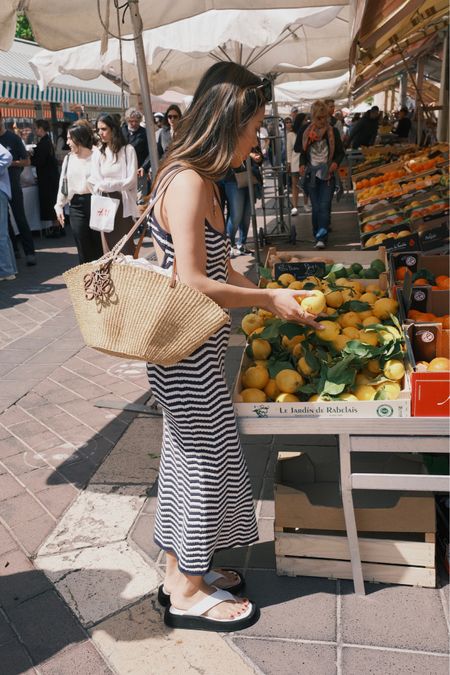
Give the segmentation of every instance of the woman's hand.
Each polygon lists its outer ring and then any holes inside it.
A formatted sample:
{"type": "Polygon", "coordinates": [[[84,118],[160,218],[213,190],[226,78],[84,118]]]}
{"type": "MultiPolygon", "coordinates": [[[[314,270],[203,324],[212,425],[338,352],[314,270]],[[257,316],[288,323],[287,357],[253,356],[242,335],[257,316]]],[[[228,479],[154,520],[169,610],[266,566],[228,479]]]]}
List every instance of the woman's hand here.
{"type": "Polygon", "coordinates": [[[321,325],[315,321],[316,315],[310,313],[303,309],[296,298],[301,298],[313,295],[312,291],[308,291],[285,289],[266,289],[267,297],[267,301],[263,308],[271,312],[275,315],[286,320],[299,322],[309,326],[315,329],[322,329],[321,325]]]}
{"type": "Polygon", "coordinates": [[[56,213],[58,222],[63,228],[65,224],[65,218],[64,213],[63,211],[59,211],[57,212],[56,213]]]}

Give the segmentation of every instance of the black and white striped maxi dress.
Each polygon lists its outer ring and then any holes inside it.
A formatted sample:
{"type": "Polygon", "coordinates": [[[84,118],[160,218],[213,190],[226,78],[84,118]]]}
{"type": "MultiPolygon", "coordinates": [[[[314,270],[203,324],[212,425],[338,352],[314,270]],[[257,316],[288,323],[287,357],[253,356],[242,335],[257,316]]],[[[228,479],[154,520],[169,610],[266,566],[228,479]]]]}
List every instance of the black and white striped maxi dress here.
{"type": "MultiPolygon", "coordinates": [[[[242,451],[232,402],[225,379],[224,362],[230,331],[230,324],[226,324],[189,357],[172,366],[146,365],[152,391],[164,414],[163,439],[160,466],[154,540],[162,549],[176,554],[180,571],[192,575],[204,575],[210,568],[214,551],[239,545],[248,545],[259,539],[248,472],[242,451]]],[[[228,276],[229,243],[225,236],[205,221],[206,273],[211,278],[226,284],[228,276]]],[[[152,217],[151,221],[153,237],[164,252],[163,267],[170,267],[173,262],[174,251],[171,238],[152,217]]]]}

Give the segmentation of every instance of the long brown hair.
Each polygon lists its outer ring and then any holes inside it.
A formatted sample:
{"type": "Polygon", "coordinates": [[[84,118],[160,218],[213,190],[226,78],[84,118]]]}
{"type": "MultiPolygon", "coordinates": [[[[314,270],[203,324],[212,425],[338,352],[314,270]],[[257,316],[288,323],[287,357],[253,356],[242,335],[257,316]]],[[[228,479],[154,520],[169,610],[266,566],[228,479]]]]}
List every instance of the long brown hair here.
{"type": "Polygon", "coordinates": [[[164,174],[169,165],[177,164],[194,170],[203,177],[215,181],[223,177],[229,169],[240,133],[249,121],[266,102],[261,86],[261,79],[241,65],[231,62],[221,62],[215,64],[206,71],[199,84],[188,109],[179,121],[173,141],[159,168],[157,178],[164,174]]]}

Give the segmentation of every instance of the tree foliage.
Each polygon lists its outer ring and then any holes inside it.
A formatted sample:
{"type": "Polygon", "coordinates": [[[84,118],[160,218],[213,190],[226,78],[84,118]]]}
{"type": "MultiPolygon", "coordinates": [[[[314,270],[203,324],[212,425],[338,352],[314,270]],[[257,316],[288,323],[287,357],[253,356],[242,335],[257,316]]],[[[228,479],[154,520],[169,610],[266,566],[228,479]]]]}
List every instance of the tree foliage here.
{"type": "Polygon", "coordinates": [[[19,13],[17,17],[16,32],[15,36],[18,38],[31,41],[35,41],[31,27],[27,18],[24,13],[19,13]]]}

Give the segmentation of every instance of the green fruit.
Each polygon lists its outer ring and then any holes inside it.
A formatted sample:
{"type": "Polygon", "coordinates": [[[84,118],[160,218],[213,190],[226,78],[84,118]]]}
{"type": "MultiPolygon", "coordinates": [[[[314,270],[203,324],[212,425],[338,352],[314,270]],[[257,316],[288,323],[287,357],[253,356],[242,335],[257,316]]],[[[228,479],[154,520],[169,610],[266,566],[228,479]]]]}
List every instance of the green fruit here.
{"type": "Polygon", "coordinates": [[[361,272],[363,268],[361,264],[359,263],[353,263],[351,266],[351,271],[355,274],[357,274],[361,272]]]}
{"type": "Polygon", "coordinates": [[[368,279],[378,279],[379,275],[378,271],[374,269],[369,269],[365,270],[365,278],[368,279]]]}
{"type": "Polygon", "coordinates": [[[326,264],[325,267],[325,275],[328,275],[330,273],[332,266],[332,264],[326,264]]]}
{"type": "Polygon", "coordinates": [[[371,268],[377,270],[379,274],[387,270],[384,263],[381,259],[377,258],[372,261],[370,265],[371,268]]]}
{"type": "Polygon", "coordinates": [[[351,279],[358,279],[360,278],[359,274],[355,273],[350,273],[352,274],[349,274],[348,278],[351,279]]]}

